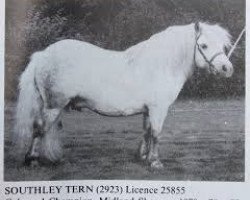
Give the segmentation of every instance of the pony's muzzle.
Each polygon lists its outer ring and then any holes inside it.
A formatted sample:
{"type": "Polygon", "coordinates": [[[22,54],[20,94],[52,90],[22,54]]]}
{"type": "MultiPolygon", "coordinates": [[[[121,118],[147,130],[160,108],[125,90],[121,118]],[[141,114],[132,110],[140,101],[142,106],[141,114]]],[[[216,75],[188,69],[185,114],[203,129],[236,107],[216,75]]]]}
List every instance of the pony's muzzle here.
{"type": "Polygon", "coordinates": [[[234,72],[234,69],[232,64],[231,63],[226,65],[225,64],[221,66],[221,73],[224,77],[228,78],[232,76],[234,72]]]}

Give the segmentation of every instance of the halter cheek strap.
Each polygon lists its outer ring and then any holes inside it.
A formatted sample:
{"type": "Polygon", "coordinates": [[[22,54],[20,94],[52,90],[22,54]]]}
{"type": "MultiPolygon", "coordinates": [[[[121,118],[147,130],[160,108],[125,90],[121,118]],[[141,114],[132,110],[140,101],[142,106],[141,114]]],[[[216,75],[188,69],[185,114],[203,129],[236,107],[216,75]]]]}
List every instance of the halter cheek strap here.
{"type": "Polygon", "coordinates": [[[201,32],[199,35],[196,35],[196,44],[195,48],[194,57],[195,59],[196,49],[196,45],[199,52],[202,56],[205,61],[209,66],[209,70],[210,72],[217,71],[213,63],[214,59],[218,56],[224,54],[224,52],[219,52],[214,54],[211,58],[212,59],[208,59],[202,50],[199,44],[198,43],[199,37],[201,36],[201,32]]]}

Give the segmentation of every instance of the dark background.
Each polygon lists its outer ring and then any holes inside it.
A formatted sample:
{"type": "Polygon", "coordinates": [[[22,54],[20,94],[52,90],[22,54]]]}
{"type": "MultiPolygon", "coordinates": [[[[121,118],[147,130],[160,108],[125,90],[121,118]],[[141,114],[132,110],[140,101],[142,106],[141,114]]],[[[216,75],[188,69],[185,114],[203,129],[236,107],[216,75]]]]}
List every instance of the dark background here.
{"type": "MultiPolygon", "coordinates": [[[[6,5],[6,77],[6,100],[15,100],[17,93],[17,89],[18,78],[20,74],[25,68],[29,60],[30,55],[34,52],[43,49],[50,44],[63,39],[72,38],[89,42],[104,48],[118,50],[123,50],[150,37],[152,35],[173,25],[179,25],[191,23],[199,20],[214,23],[218,23],[229,30],[233,37],[234,42],[245,25],[245,0],[150,0],[52,0],[7,0],[6,5]]],[[[195,71],[194,75],[188,81],[180,94],[180,98],[206,98],[210,97],[221,98],[238,98],[245,95],[245,38],[244,36],[231,58],[235,68],[235,72],[232,78],[228,79],[218,78],[200,71],[195,71]]]]}
{"type": "Polygon", "coordinates": [[[244,100],[245,80],[245,65],[244,60],[245,38],[243,38],[231,58],[235,71],[233,77],[228,79],[216,77],[197,70],[187,83],[179,96],[181,100],[174,103],[169,110],[167,119],[164,123],[160,145],[160,157],[166,169],[156,172],[151,170],[137,159],[135,155],[143,133],[142,116],[136,116],[121,118],[102,117],[88,110],[81,112],[71,111],[62,113],[63,131],[59,134],[63,145],[64,153],[64,158],[59,166],[42,166],[38,168],[19,166],[18,162],[19,158],[13,149],[12,138],[15,119],[17,89],[18,77],[25,68],[32,53],[43,49],[51,43],[67,38],[73,38],[89,42],[104,48],[122,50],[148,38],[152,35],[173,25],[179,25],[191,23],[198,20],[218,23],[229,30],[235,41],[245,24],[245,0],[101,0],[6,0],[6,91],[5,118],[5,154],[4,165],[5,181],[12,181],[106,179],[166,180],[217,181],[244,181],[245,173],[245,110],[244,100]]]}

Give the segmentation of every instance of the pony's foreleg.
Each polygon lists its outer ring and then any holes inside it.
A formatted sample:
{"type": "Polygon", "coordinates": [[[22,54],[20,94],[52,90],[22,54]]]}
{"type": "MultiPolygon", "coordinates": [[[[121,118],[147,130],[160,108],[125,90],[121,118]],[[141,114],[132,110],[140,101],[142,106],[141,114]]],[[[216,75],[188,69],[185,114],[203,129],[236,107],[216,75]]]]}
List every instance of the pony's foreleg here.
{"type": "Polygon", "coordinates": [[[150,125],[148,112],[145,112],[143,115],[143,125],[144,133],[143,138],[140,144],[139,149],[139,158],[143,161],[147,159],[147,157],[149,150],[148,146],[148,142],[150,135],[150,125]]]}
{"type": "Polygon", "coordinates": [[[159,169],[163,168],[163,164],[161,162],[159,158],[159,137],[162,130],[163,125],[165,118],[167,114],[167,109],[156,107],[152,107],[154,108],[149,108],[149,124],[150,122],[149,131],[148,141],[147,143],[148,147],[148,151],[147,160],[152,168],[159,169]]]}

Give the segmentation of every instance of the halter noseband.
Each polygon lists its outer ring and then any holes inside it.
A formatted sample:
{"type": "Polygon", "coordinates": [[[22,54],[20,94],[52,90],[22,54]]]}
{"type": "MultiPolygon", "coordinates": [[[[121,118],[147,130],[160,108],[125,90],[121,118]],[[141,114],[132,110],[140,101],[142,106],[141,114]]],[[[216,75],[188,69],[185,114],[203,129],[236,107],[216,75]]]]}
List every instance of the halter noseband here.
{"type": "Polygon", "coordinates": [[[208,59],[202,50],[199,44],[198,45],[198,41],[201,35],[201,32],[198,36],[198,34],[196,34],[196,43],[194,55],[194,59],[195,59],[196,51],[196,45],[199,52],[202,56],[205,61],[209,66],[209,71],[212,72],[214,71],[215,72],[217,71],[213,63],[212,63],[216,57],[222,54],[224,54],[224,52],[220,52],[216,53],[212,56],[210,60],[208,59]]]}

